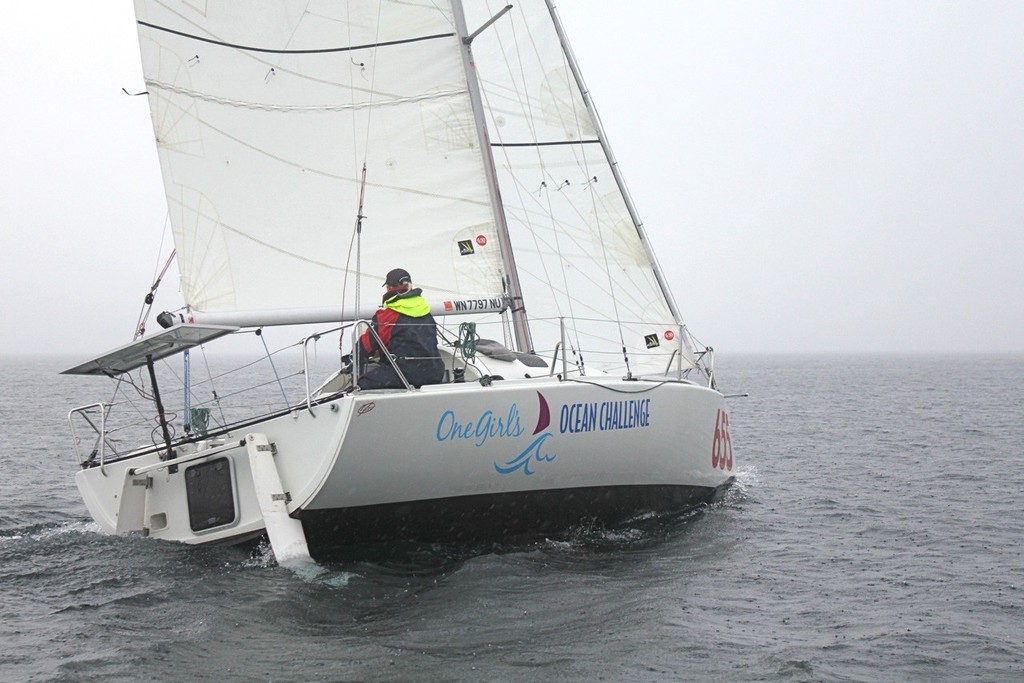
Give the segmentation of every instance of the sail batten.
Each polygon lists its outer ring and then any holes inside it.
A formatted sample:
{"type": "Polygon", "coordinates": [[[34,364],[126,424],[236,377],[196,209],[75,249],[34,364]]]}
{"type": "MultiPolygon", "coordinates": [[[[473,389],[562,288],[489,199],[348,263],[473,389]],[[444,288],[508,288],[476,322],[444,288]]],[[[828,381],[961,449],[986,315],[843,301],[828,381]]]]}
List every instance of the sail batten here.
{"type": "Polygon", "coordinates": [[[355,51],[378,48],[453,37],[454,33],[446,33],[427,36],[414,37],[405,39],[350,46],[298,49],[276,48],[262,47],[232,43],[208,37],[201,36],[138,20],[138,25],[201,42],[251,52],[259,52],[273,54],[318,54],[355,51]]]}
{"type": "Polygon", "coordinates": [[[590,144],[599,144],[602,142],[596,138],[591,140],[569,140],[547,141],[523,142],[492,142],[491,146],[496,148],[507,147],[534,147],[557,146],[568,145],[572,146],[590,144]]]}
{"type": "Polygon", "coordinates": [[[466,89],[438,92],[434,92],[411,97],[391,97],[381,94],[372,102],[297,105],[233,100],[195,91],[190,91],[172,84],[151,80],[145,80],[147,88],[156,88],[178,95],[189,98],[227,106],[259,110],[283,112],[329,112],[350,111],[390,105],[398,105],[460,97],[466,94],[466,89]]]}

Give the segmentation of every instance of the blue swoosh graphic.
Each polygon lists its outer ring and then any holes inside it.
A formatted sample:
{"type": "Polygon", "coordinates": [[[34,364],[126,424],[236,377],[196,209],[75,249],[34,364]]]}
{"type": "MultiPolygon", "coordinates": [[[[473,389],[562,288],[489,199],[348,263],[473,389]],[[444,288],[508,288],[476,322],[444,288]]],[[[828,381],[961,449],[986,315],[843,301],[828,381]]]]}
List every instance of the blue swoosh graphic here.
{"type": "Polygon", "coordinates": [[[501,467],[498,463],[494,463],[495,470],[501,474],[509,474],[521,469],[526,476],[531,476],[533,472],[530,468],[531,461],[542,462],[550,462],[554,460],[556,456],[544,453],[541,448],[545,441],[552,436],[552,432],[546,432],[537,438],[518,455],[508,461],[501,467]]]}

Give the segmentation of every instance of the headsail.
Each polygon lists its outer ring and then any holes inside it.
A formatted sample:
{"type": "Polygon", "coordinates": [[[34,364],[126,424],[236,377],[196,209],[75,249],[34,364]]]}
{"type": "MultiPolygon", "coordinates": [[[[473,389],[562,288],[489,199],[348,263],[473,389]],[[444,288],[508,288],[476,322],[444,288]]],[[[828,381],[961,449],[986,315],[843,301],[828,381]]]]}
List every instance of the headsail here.
{"type": "MultiPolygon", "coordinates": [[[[570,346],[582,350],[586,364],[606,369],[624,369],[623,346],[633,369],[665,370],[673,352],[683,351],[687,367],[693,360],[668,290],[659,279],[658,268],[623,188],[619,183],[600,124],[584,96],[570,53],[560,37],[552,4],[544,0],[518,0],[510,13],[478,36],[472,47],[483,89],[494,156],[521,283],[534,339],[556,339],[559,317],[567,319],[570,346]]],[[[483,22],[506,4],[503,0],[466,3],[471,25],[483,22]]]]}

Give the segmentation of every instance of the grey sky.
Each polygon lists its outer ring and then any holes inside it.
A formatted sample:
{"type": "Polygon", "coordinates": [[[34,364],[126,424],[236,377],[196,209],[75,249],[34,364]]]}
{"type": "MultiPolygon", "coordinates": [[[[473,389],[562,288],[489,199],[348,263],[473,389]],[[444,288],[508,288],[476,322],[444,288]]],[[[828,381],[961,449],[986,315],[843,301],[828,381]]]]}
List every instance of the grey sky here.
{"type": "MultiPolygon", "coordinates": [[[[559,10],[632,194],[685,318],[696,336],[722,353],[760,351],[1024,351],[1024,277],[1020,263],[1024,252],[1024,2],[691,2],[680,0],[561,0],[559,10]]],[[[87,357],[129,341],[142,300],[155,273],[166,211],[145,98],[122,94],[143,89],[131,2],[8,3],[0,33],[0,86],[5,94],[0,135],[0,282],[3,288],[1,352],[47,351],[87,357]]],[[[167,303],[178,283],[164,284],[167,303]]]]}

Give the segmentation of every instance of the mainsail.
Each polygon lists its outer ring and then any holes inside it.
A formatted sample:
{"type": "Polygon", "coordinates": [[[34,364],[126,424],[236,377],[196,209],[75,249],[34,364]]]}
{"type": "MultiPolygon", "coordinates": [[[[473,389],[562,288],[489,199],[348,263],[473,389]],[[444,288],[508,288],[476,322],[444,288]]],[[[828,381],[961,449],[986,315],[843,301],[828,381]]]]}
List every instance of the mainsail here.
{"type": "Polygon", "coordinates": [[[433,3],[266,0],[241,2],[136,0],[142,58],[186,304],[198,312],[251,312],[255,325],[275,311],[341,309],[343,290],[350,303],[356,288],[356,252],[353,236],[363,163],[367,166],[365,219],[361,236],[360,283],[370,305],[377,304],[385,274],[393,267],[407,267],[431,299],[502,294],[503,274],[483,163],[451,10],[433,3]],[[459,256],[463,240],[475,244],[473,259],[459,256]]]}
{"type": "Polygon", "coordinates": [[[407,267],[429,300],[471,298],[521,292],[532,349],[549,355],[564,335],[572,359],[600,369],[663,370],[673,358],[692,364],[682,325],[618,176],[606,141],[557,26],[557,18],[546,0],[523,0],[466,44],[463,38],[503,10],[506,2],[419,0],[261,0],[243,3],[212,0],[135,0],[144,67],[186,303],[195,312],[245,315],[250,324],[270,323],[281,311],[317,313],[359,303],[372,306],[388,269],[407,267]],[[357,254],[354,230],[363,164],[367,167],[365,219],[357,254]],[[365,301],[355,303],[356,278],[365,301]]]}

